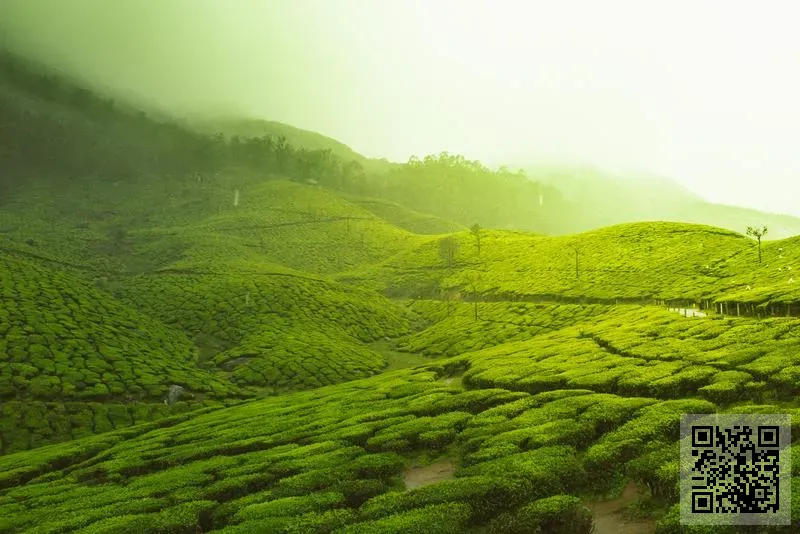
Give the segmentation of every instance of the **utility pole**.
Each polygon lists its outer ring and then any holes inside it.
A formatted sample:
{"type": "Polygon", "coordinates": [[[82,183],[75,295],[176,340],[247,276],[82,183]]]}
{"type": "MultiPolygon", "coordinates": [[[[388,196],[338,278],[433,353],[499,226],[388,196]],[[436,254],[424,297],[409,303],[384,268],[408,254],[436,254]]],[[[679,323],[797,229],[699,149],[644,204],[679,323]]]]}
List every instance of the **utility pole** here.
{"type": "Polygon", "coordinates": [[[579,252],[577,248],[575,250],[575,263],[576,279],[579,279],[579,252]]]}
{"type": "Polygon", "coordinates": [[[579,279],[579,248],[576,246],[570,246],[570,248],[574,250],[575,256],[575,271],[576,279],[579,279]]]}

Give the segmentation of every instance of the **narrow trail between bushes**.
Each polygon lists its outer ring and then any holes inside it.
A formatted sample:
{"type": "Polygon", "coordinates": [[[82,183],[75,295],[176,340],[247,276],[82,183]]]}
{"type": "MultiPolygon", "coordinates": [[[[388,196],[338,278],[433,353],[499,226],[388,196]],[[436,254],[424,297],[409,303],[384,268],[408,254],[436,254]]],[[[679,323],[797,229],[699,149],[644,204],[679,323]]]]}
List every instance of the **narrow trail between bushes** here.
{"type": "Polygon", "coordinates": [[[592,534],[653,534],[655,530],[655,524],[653,520],[644,519],[628,520],[622,514],[624,507],[633,502],[642,495],[635,483],[631,482],[625,486],[621,496],[610,500],[585,502],[586,506],[591,510],[594,523],[592,534]]]}
{"type": "Polygon", "coordinates": [[[412,489],[436,483],[442,481],[452,479],[457,468],[453,460],[447,458],[430,464],[425,466],[413,466],[405,470],[403,477],[407,489],[412,489]]]}

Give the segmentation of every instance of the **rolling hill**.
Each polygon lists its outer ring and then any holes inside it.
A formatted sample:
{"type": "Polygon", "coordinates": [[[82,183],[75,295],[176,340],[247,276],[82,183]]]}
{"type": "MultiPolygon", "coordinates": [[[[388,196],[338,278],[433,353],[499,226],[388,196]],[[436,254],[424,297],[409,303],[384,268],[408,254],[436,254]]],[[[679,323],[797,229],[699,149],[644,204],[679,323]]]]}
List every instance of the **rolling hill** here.
{"type": "Polygon", "coordinates": [[[348,146],[334,139],[315,132],[298,128],[280,122],[247,118],[219,118],[217,119],[187,119],[187,127],[208,134],[221,133],[230,137],[236,136],[243,137],[260,137],[264,136],[283,137],[292,145],[313,150],[329,150],[344,161],[356,161],[369,172],[378,173],[386,172],[397,165],[384,159],[368,158],[358,153],[348,146]]]}
{"type": "MultiPolygon", "coordinates": [[[[338,186],[336,165],[314,167],[315,152],[258,142],[243,147],[106,103],[63,80],[45,80],[9,61],[0,91],[0,130],[15,140],[5,153],[0,225],[0,532],[65,533],[473,533],[589,534],[609,496],[621,496],[628,507],[615,524],[663,534],[698,532],[679,525],[680,419],[684,413],[790,413],[794,434],[800,424],[800,299],[792,275],[800,259],[797,237],[765,243],[760,264],[755,242],[729,229],[679,222],[627,222],[563,236],[503,228],[467,230],[480,214],[507,217],[512,211],[488,203],[531,188],[541,209],[532,220],[552,224],[572,217],[557,189],[444,154],[411,166],[420,189],[377,199],[338,186]],[[444,188],[448,199],[466,198],[437,213],[426,192],[444,188]],[[421,188],[437,166],[449,166],[454,175],[421,188]],[[493,196],[481,195],[491,177],[507,180],[493,196]],[[468,187],[456,191],[458,168],[472,173],[468,187]],[[164,399],[175,384],[186,393],[174,402],[164,399]]],[[[790,527],[758,527],[760,533],[793,533],[790,527]]],[[[786,474],[800,492],[800,469],[786,474]]],[[[792,518],[800,520],[800,500],[794,499],[792,518]]]]}
{"type": "Polygon", "coordinates": [[[671,179],[661,176],[649,174],[616,175],[592,168],[575,168],[564,165],[560,167],[525,166],[529,176],[559,189],[571,203],[572,217],[564,221],[558,233],[578,233],[604,226],[610,226],[625,222],[636,222],[665,221],[701,224],[719,227],[741,232],[748,226],[759,227],[767,224],[771,238],[780,239],[791,237],[800,233],[800,219],[793,216],[763,212],[742,207],[717,204],[705,200],[671,179]]]}

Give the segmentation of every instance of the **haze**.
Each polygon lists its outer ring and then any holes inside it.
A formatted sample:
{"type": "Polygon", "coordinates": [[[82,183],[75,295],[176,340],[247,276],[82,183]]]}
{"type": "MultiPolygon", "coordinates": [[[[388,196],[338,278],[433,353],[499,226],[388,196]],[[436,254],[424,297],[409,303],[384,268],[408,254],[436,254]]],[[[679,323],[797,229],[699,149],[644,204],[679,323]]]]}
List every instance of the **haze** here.
{"type": "Polygon", "coordinates": [[[794,2],[744,3],[693,0],[680,2],[589,1],[277,0],[5,0],[0,5],[0,26],[5,46],[29,54],[114,92],[156,104],[179,114],[238,114],[285,122],[332,136],[368,156],[404,161],[410,156],[449,150],[491,164],[518,166],[555,161],[595,165],[611,171],[644,171],[670,176],[709,200],[800,216],[800,154],[795,145],[800,136],[800,76],[795,64],[800,51],[794,2]]]}

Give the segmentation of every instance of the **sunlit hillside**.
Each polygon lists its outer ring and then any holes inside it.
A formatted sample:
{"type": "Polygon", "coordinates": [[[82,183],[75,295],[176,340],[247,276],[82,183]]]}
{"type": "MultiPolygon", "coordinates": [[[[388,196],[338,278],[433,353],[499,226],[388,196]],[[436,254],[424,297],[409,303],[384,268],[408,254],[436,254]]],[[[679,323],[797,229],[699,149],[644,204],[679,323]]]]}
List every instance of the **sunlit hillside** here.
{"type": "MultiPolygon", "coordinates": [[[[208,136],[107,101],[76,84],[9,57],[2,66],[10,81],[0,81],[0,132],[14,142],[4,146],[0,206],[0,533],[98,533],[574,534],[711,532],[680,526],[680,417],[687,413],[787,413],[800,428],[800,299],[793,272],[800,267],[798,238],[759,242],[737,230],[684,222],[628,221],[561,236],[557,225],[574,217],[567,197],[555,186],[445,153],[394,167],[386,175],[350,165],[333,145],[301,146],[310,138],[246,131],[208,136]]],[[[790,527],[758,527],[759,534],[795,532],[790,527]]],[[[800,493],[800,469],[786,475],[800,493]]],[[[752,532],[731,527],[713,532],[752,532]]]]}

